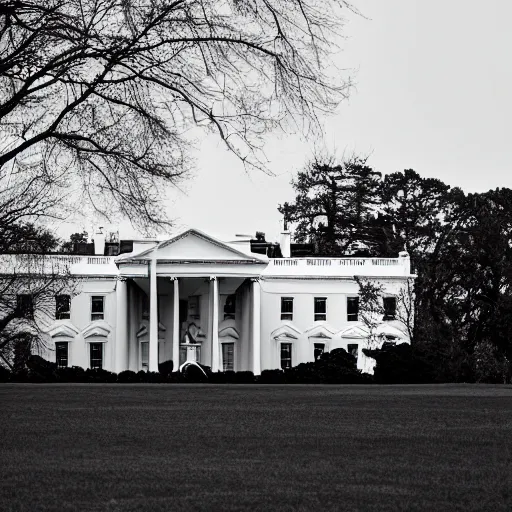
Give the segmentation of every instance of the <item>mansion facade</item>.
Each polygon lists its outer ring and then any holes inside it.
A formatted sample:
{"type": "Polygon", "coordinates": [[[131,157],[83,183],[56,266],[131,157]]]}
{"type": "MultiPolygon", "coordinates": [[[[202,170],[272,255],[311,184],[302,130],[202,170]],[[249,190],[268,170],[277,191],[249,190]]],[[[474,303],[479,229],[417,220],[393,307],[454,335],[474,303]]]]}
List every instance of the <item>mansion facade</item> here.
{"type": "Polygon", "coordinates": [[[409,256],[404,251],[397,258],[319,257],[290,257],[290,232],[282,233],[279,257],[274,258],[251,251],[250,239],[242,236],[231,242],[223,242],[197,230],[191,229],[167,241],[144,240],[131,242],[128,252],[115,256],[106,255],[104,234],[97,233],[94,238],[94,255],[47,255],[46,259],[64,264],[78,283],[78,290],[69,294],[59,292],[48,316],[40,321],[45,340],[42,356],[60,366],[80,366],[84,368],[101,368],[118,373],[125,370],[158,371],[159,363],[173,360],[174,371],[185,362],[194,361],[211,367],[212,371],[252,371],[256,375],[267,369],[286,368],[314,360],[324,351],[343,348],[357,357],[357,367],[366,372],[372,372],[374,360],[365,356],[361,349],[370,346],[368,327],[361,320],[356,276],[368,278],[382,286],[383,313],[377,322],[372,342],[390,340],[400,343],[410,341],[404,323],[399,320],[399,298],[412,279],[409,256]]]}

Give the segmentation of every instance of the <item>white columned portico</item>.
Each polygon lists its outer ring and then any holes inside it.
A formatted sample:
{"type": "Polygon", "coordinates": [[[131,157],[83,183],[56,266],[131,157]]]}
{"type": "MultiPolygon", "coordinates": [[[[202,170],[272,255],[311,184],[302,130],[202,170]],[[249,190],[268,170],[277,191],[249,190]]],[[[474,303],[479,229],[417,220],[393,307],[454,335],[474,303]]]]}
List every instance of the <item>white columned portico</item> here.
{"type": "Polygon", "coordinates": [[[128,301],[127,282],[124,278],[119,278],[116,283],[116,337],[114,351],[114,372],[118,373],[128,369],[129,340],[128,339],[128,301]]]}
{"type": "Polygon", "coordinates": [[[253,365],[253,371],[254,375],[259,375],[261,372],[261,324],[260,320],[261,310],[261,294],[259,278],[252,278],[252,331],[253,365]]]}
{"type": "Polygon", "coordinates": [[[218,280],[216,276],[210,276],[210,294],[211,300],[210,302],[211,306],[210,310],[211,318],[211,369],[213,373],[219,371],[219,345],[218,330],[219,308],[218,285],[218,280]]]}
{"type": "Polygon", "coordinates": [[[158,337],[159,333],[158,328],[158,304],[157,281],[157,264],[156,256],[149,262],[150,272],[150,318],[149,341],[149,372],[158,372],[158,337]]]}
{"type": "Polygon", "coordinates": [[[180,360],[179,362],[180,348],[180,338],[179,311],[179,281],[177,277],[172,278],[173,284],[173,330],[172,345],[172,349],[173,371],[178,371],[180,360]]]}

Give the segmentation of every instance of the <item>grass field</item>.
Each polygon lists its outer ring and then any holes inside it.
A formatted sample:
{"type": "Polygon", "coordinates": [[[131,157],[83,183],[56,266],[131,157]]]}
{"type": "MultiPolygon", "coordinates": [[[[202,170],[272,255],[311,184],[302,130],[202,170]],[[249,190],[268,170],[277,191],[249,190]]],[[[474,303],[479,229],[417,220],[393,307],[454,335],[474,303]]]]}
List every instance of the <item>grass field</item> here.
{"type": "Polygon", "coordinates": [[[269,511],[344,510],[427,511],[458,510],[512,511],[512,387],[468,386],[354,386],[162,385],[56,385],[0,384],[0,430],[2,437],[0,452],[0,509],[12,511],[221,511],[248,510],[269,511]]]}

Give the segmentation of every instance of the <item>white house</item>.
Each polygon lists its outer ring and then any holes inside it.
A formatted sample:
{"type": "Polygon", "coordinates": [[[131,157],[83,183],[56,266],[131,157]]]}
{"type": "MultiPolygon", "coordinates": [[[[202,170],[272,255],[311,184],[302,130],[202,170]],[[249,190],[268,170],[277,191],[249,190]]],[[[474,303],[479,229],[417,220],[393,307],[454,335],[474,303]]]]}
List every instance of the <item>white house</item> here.
{"type": "MultiPolygon", "coordinates": [[[[86,368],[102,368],[117,372],[125,370],[158,370],[158,363],[170,360],[181,363],[195,360],[216,370],[250,370],[257,374],[266,369],[284,368],[313,360],[324,351],[342,347],[357,356],[358,368],[371,373],[374,361],[361,352],[368,344],[368,333],[358,311],[358,286],[353,276],[367,277],[382,285],[386,315],[376,328],[380,340],[393,339],[399,342],[408,342],[407,330],[396,314],[397,299],[412,278],[409,256],[403,252],[396,258],[360,258],[290,257],[290,232],[282,233],[281,248],[283,257],[275,258],[251,252],[250,239],[240,237],[232,242],[222,242],[197,230],[191,229],[171,239],[160,243],[153,240],[134,241],[130,252],[115,256],[106,256],[104,235],[95,235],[95,255],[47,255],[47,261],[64,265],[80,280],[79,293],[68,298],[64,294],[56,298],[55,316],[43,322],[48,344],[44,357],[63,366],[80,366],[86,368]]],[[[9,272],[4,257],[2,273],[9,272]]]]}

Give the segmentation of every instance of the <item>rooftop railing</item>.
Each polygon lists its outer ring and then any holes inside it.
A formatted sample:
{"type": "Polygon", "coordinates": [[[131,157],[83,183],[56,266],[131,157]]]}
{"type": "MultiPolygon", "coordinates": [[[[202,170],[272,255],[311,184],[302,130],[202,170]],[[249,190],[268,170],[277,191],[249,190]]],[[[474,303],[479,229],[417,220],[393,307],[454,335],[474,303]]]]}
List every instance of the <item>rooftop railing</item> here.
{"type": "Polygon", "coordinates": [[[115,257],[111,256],[85,256],[52,254],[50,255],[26,254],[0,254],[0,273],[12,273],[35,274],[42,273],[62,273],[66,272],[79,273],[82,268],[86,273],[92,270],[91,265],[108,266],[114,263],[115,257]]]}
{"type": "Polygon", "coordinates": [[[331,266],[329,267],[344,266],[354,267],[363,266],[396,266],[401,265],[401,258],[285,258],[279,259],[271,259],[272,265],[275,266],[300,267],[317,266],[331,266]]]}

